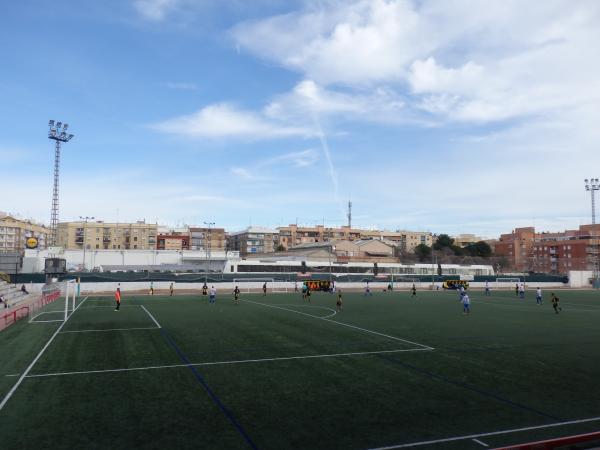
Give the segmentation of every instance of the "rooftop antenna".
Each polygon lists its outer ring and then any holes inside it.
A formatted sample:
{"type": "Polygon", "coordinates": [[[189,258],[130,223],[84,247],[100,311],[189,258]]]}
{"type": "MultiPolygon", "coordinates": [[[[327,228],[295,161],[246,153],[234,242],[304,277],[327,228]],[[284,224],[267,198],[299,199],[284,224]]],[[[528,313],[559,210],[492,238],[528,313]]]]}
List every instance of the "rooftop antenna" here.
{"type": "Polygon", "coordinates": [[[348,209],[347,214],[348,224],[348,228],[351,228],[352,226],[352,202],[350,201],[348,201],[348,209]]]}

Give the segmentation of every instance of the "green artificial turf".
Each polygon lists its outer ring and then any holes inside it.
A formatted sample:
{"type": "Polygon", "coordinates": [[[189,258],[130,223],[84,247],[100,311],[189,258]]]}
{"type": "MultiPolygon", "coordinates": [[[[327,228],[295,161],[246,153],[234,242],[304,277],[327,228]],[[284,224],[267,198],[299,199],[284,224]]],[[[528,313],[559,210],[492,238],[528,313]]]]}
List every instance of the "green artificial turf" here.
{"type": "MultiPolygon", "coordinates": [[[[297,294],[242,295],[241,305],[235,305],[230,295],[220,295],[215,306],[198,296],[123,296],[122,309],[117,312],[110,297],[90,297],[82,301],[0,412],[0,448],[5,449],[257,448],[266,449],[366,449],[444,439],[597,417],[595,421],[479,437],[489,448],[600,430],[600,294],[592,291],[559,291],[563,312],[554,314],[547,291],[545,304],[536,306],[532,291],[525,300],[516,299],[513,292],[471,293],[472,313],[466,317],[455,292],[419,290],[416,300],[407,292],[373,294],[344,293],[343,311],[335,315],[335,295],[314,292],[310,305],[297,294]]],[[[0,398],[4,398],[61,323],[29,323],[25,319],[0,333],[0,398]]],[[[480,449],[484,446],[469,438],[414,447],[436,449],[480,449]]],[[[44,311],[60,311],[61,301],[47,306],[44,311]]],[[[37,319],[56,318],[50,313],[37,319]]]]}

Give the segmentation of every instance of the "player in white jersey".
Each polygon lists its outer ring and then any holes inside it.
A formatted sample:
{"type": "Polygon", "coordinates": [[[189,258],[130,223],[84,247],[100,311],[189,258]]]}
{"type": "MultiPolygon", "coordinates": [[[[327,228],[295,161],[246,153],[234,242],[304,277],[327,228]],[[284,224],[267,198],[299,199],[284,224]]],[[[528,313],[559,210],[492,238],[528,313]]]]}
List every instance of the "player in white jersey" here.
{"type": "Polygon", "coordinates": [[[536,303],[537,305],[541,305],[542,303],[542,292],[540,287],[539,286],[536,290],[536,303]]]}
{"type": "Polygon", "coordinates": [[[487,280],[485,283],[485,296],[491,296],[491,290],[489,286],[489,282],[487,280]]]}
{"type": "Polygon", "coordinates": [[[470,314],[470,300],[468,294],[465,293],[462,298],[463,310],[463,314],[470,314]]]}
{"type": "Polygon", "coordinates": [[[209,304],[215,304],[216,302],[216,288],[213,286],[211,286],[209,293],[209,304]]]}

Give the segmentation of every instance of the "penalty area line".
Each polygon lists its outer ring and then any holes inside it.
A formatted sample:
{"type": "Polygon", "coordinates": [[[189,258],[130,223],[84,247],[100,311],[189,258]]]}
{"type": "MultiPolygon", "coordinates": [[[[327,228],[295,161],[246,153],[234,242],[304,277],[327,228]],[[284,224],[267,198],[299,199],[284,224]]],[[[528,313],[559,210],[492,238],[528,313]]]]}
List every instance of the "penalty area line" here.
{"type": "Polygon", "coordinates": [[[59,372],[27,375],[26,378],[35,378],[61,376],[119,372],[140,371],[195,366],[193,367],[211,366],[239,364],[299,360],[330,358],[335,357],[352,356],[373,355],[377,354],[426,351],[431,351],[422,347],[417,349],[405,349],[387,350],[363,352],[356,352],[329,354],[309,355],[286,357],[280,357],[240,360],[207,362],[201,363],[179,364],[127,368],[105,369],[83,371],[59,372]]]}
{"type": "Polygon", "coordinates": [[[0,403],[0,412],[7,403],[29,373],[33,367],[45,352],[50,345],[69,319],[80,306],[84,303],[87,298],[87,296],[62,323],[57,329],[44,346],[22,374],[21,375],[15,384],[6,395],[0,403]]]}
{"type": "Polygon", "coordinates": [[[141,305],[140,305],[143,310],[149,315],[152,320],[156,325],[158,329],[162,328],[161,326],[152,314],[147,310],[145,306],[141,305]]]}
{"type": "Polygon", "coordinates": [[[435,350],[435,348],[423,344],[389,335],[342,322],[323,317],[313,315],[278,306],[266,304],[258,302],[247,300],[242,300],[242,301],[254,304],[272,308],[279,309],[314,318],[326,321],[337,325],[344,326],[390,339],[418,346],[425,350],[435,350]]]}
{"type": "Polygon", "coordinates": [[[368,450],[389,450],[413,447],[451,442],[471,439],[475,441],[477,438],[510,434],[534,430],[550,428],[571,425],[600,421],[600,417],[595,417],[593,418],[581,419],[535,426],[526,427],[506,430],[491,432],[468,435],[425,441],[373,448],[368,450]]]}

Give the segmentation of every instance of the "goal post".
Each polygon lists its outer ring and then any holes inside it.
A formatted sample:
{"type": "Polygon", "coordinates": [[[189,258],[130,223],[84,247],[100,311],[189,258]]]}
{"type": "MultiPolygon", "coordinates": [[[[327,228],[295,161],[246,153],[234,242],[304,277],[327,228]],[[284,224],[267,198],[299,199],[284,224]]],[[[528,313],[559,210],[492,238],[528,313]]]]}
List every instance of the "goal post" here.
{"type": "Polygon", "coordinates": [[[262,288],[265,283],[267,284],[267,290],[273,292],[287,292],[287,288],[279,282],[273,278],[236,278],[232,281],[234,282],[234,287],[237,285],[241,292],[246,293],[251,293],[253,289],[256,292],[262,292],[262,288]]]}
{"type": "Polygon", "coordinates": [[[65,280],[65,303],[64,320],[66,321],[68,317],[70,300],[71,300],[71,310],[70,308],[71,313],[75,311],[76,295],[76,280],[72,279],[68,280],[65,280]]]}

